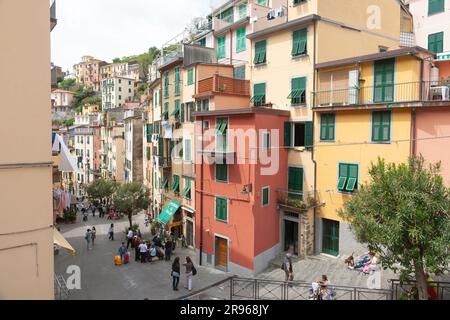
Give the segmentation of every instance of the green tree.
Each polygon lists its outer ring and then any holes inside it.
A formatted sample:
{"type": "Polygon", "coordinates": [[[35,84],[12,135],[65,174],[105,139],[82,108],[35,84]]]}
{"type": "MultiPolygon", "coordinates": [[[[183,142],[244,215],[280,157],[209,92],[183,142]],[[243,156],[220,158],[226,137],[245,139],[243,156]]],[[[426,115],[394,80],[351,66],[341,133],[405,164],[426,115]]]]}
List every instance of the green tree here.
{"type": "Polygon", "coordinates": [[[138,182],[134,182],[130,183],[126,183],[120,186],[117,190],[113,197],[113,201],[115,209],[127,214],[130,226],[131,229],[132,225],[132,218],[133,214],[140,212],[139,211],[147,209],[149,204],[149,191],[142,183],[138,182]]]}
{"type": "Polygon", "coordinates": [[[86,88],[82,86],[78,86],[75,90],[74,97],[71,103],[71,108],[76,109],[82,107],[87,98],[91,98],[96,96],[96,92],[91,88],[86,88]]]}
{"type": "Polygon", "coordinates": [[[121,61],[121,59],[117,57],[118,58],[115,58],[111,61],[114,63],[120,63],[121,61]]]}
{"type": "Polygon", "coordinates": [[[102,179],[97,179],[88,185],[87,190],[88,197],[90,201],[96,204],[106,202],[107,205],[111,205],[112,197],[116,191],[118,186],[116,182],[109,179],[105,179],[101,178],[102,179]]]}
{"type": "Polygon", "coordinates": [[[75,121],[75,119],[73,118],[65,120],[62,123],[63,126],[68,127],[73,126],[75,121]]]}
{"type": "Polygon", "coordinates": [[[380,158],[377,164],[372,164],[369,170],[371,181],[363,185],[359,190],[344,206],[339,212],[340,216],[350,223],[358,241],[367,243],[373,247],[375,252],[379,253],[383,268],[388,268],[400,273],[400,280],[404,281],[414,276],[420,299],[427,299],[427,285],[425,273],[441,274],[448,270],[450,261],[450,193],[449,188],[445,187],[440,173],[440,164],[425,166],[423,156],[410,158],[407,163],[399,164],[387,164],[380,158]]]}
{"type": "Polygon", "coordinates": [[[58,83],[58,88],[65,90],[73,90],[76,86],[76,80],[74,79],[66,79],[59,82],[58,83]]]}

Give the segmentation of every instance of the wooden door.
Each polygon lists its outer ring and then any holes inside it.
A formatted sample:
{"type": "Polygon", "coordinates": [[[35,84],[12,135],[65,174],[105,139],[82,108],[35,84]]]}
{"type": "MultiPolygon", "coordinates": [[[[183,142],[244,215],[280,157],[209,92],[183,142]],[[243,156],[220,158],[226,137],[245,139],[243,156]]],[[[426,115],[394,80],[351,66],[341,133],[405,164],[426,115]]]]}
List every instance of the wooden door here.
{"type": "Polygon", "coordinates": [[[216,265],[223,268],[227,269],[228,257],[228,244],[226,239],[216,237],[216,265]]]}

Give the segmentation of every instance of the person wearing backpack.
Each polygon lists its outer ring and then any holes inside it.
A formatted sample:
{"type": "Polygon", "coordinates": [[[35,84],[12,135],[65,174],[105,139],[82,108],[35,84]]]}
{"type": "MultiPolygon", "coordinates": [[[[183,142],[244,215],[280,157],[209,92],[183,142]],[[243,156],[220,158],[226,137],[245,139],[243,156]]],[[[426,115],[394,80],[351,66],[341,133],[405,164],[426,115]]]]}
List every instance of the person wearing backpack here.
{"type": "Polygon", "coordinates": [[[186,258],[186,263],[183,264],[185,267],[186,280],[186,284],[185,288],[189,290],[190,292],[192,289],[192,277],[194,274],[194,269],[196,275],[196,270],[190,257],[188,255],[186,258]]]}

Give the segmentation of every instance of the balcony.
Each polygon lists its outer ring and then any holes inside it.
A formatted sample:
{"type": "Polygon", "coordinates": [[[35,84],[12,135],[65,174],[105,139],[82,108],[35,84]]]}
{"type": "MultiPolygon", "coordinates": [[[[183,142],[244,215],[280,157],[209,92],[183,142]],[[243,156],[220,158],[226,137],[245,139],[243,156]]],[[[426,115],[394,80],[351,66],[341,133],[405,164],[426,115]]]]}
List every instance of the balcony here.
{"type": "Polygon", "coordinates": [[[360,87],[336,90],[323,91],[313,92],[314,108],[357,106],[367,106],[381,104],[415,103],[429,101],[450,101],[450,81],[437,81],[427,82],[424,81],[420,82],[396,83],[387,85],[360,87]]]}
{"type": "Polygon", "coordinates": [[[170,168],[172,167],[171,159],[167,157],[157,156],[152,156],[153,164],[153,165],[163,169],[170,168]]]}
{"type": "Polygon", "coordinates": [[[52,31],[57,24],[56,11],[56,1],[53,1],[53,2],[50,8],[50,31],[52,31]]]}
{"type": "Polygon", "coordinates": [[[198,81],[198,95],[201,96],[207,94],[213,95],[214,94],[220,94],[237,95],[250,96],[250,81],[214,75],[213,77],[208,78],[198,81]]]}
{"type": "Polygon", "coordinates": [[[317,192],[313,191],[308,192],[304,193],[304,192],[299,193],[286,190],[280,189],[276,190],[277,194],[277,202],[279,206],[292,211],[301,213],[318,206],[320,202],[317,197],[317,192]]]}

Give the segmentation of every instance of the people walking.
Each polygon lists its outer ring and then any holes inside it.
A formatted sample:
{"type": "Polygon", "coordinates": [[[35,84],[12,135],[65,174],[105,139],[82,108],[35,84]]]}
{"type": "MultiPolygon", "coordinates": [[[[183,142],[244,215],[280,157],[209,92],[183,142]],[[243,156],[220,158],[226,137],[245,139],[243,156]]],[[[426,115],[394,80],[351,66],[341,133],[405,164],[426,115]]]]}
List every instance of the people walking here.
{"type": "Polygon", "coordinates": [[[170,261],[171,259],[171,255],[173,247],[173,245],[169,237],[165,243],[165,259],[166,261],[170,261]]]}
{"type": "Polygon", "coordinates": [[[140,257],[140,246],[141,242],[139,237],[135,237],[135,260],[136,262],[139,261],[140,257]]]}
{"type": "Polygon", "coordinates": [[[125,262],[125,257],[128,251],[126,245],[125,247],[125,242],[122,242],[122,243],[118,251],[121,258],[122,264],[126,263],[125,262]]]}
{"type": "Polygon", "coordinates": [[[94,246],[96,237],[96,229],[94,225],[92,228],[92,246],[94,246]]]}
{"type": "Polygon", "coordinates": [[[185,288],[189,290],[190,292],[192,289],[192,285],[193,267],[194,267],[191,259],[188,255],[186,258],[186,263],[183,264],[183,266],[185,266],[186,284],[185,288]]]}
{"type": "Polygon", "coordinates": [[[180,276],[180,261],[179,257],[176,257],[172,265],[172,270],[171,274],[173,279],[173,290],[178,291],[178,287],[180,276]]]}
{"type": "Polygon", "coordinates": [[[283,269],[285,272],[285,281],[287,282],[289,281],[293,281],[293,274],[292,259],[292,255],[289,251],[288,253],[286,253],[283,263],[283,269]]]}
{"type": "Polygon", "coordinates": [[[148,249],[147,244],[145,242],[141,242],[143,243],[140,243],[139,247],[141,263],[145,263],[147,259],[147,255],[148,249]]]}
{"type": "Polygon", "coordinates": [[[133,228],[129,228],[128,230],[127,237],[127,249],[128,249],[132,243],[134,235],[132,229],[133,228]]]}
{"type": "Polygon", "coordinates": [[[108,231],[109,236],[109,240],[112,240],[113,242],[114,238],[114,224],[111,224],[108,231]]]}
{"type": "Polygon", "coordinates": [[[87,248],[89,251],[92,247],[92,233],[91,229],[87,229],[87,231],[85,235],[85,239],[87,243],[87,248]]]}

